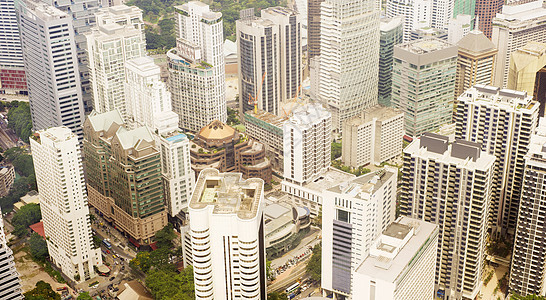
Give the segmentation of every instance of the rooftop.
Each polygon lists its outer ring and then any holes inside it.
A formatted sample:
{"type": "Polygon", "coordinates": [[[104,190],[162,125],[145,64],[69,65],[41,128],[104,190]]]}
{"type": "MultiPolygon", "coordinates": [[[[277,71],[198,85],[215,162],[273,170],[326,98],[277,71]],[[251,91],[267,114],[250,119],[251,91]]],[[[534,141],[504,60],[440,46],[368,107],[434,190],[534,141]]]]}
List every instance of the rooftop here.
{"type": "Polygon", "coordinates": [[[282,125],[289,119],[286,117],[281,117],[266,111],[259,109],[258,110],[255,114],[253,110],[246,111],[245,114],[277,127],[282,130],[282,125]]]}
{"type": "Polygon", "coordinates": [[[344,172],[333,167],[329,167],[327,171],[323,173],[312,181],[308,183],[304,184],[304,187],[315,191],[321,192],[325,190],[329,189],[344,182],[354,179],[356,176],[352,174],[344,172]]]}
{"type": "Polygon", "coordinates": [[[402,16],[398,16],[396,17],[391,18],[385,17],[381,17],[380,20],[380,31],[383,32],[389,31],[394,29],[397,27],[402,26],[404,20],[402,16]]]}
{"type": "Polygon", "coordinates": [[[417,54],[425,54],[453,47],[453,45],[445,41],[439,39],[433,38],[424,38],[422,39],[416,40],[405,43],[398,45],[398,47],[407,51],[417,54]]]}
{"type": "Polygon", "coordinates": [[[345,194],[358,199],[367,200],[369,199],[369,195],[374,193],[380,189],[392,176],[397,176],[396,172],[392,169],[388,167],[385,168],[371,173],[369,173],[361,176],[348,181],[343,182],[339,184],[328,189],[328,191],[340,194],[345,194]]]}
{"type": "Polygon", "coordinates": [[[153,58],[146,56],[144,57],[140,57],[136,58],[126,61],[126,67],[131,68],[138,71],[138,72],[144,76],[157,76],[159,80],[160,72],[160,67],[154,63],[154,62],[153,58]]]}
{"type": "Polygon", "coordinates": [[[487,102],[488,104],[517,110],[524,109],[538,109],[538,106],[532,95],[529,95],[525,92],[507,89],[502,89],[497,87],[480,84],[476,84],[471,88],[465,91],[459,98],[460,101],[466,101],[470,100],[476,102],[487,102]]]}
{"type": "Polygon", "coordinates": [[[403,117],[403,112],[396,108],[392,107],[388,107],[377,105],[363,111],[361,115],[358,115],[348,120],[347,123],[351,125],[361,125],[369,122],[375,119],[382,121],[394,118],[395,117],[403,117]]]}
{"type": "Polygon", "coordinates": [[[540,18],[546,16],[546,10],[543,6],[543,0],[538,0],[532,2],[520,4],[521,3],[515,3],[512,5],[504,5],[501,13],[497,13],[496,18],[493,19],[493,24],[504,21],[511,22],[520,21],[527,21],[540,18]]]}
{"type": "Polygon", "coordinates": [[[465,50],[474,54],[480,54],[485,52],[494,51],[496,50],[496,48],[492,41],[487,38],[481,31],[477,30],[471,31],[458,42],[457,45],[459,48],[465,50]]]}
{"type": "Polygon", "coordinates": [[[210,140],[223,140],[223,139],[235,137],[237,133],[235,129],[225,124],[218,120],[214,120],[209,124],[204,127],[199,131],[198,136],[205,139],[210,140]]]}
{"type": "Polygon", "coordinates": [[[97,111],[93,111],[87,118],[95,131],[108,131],[113,123],[120,125],[124,124],[124,120],[118,110],[113,110],[108,112],[102,113],[98,113],[97,111]]]}

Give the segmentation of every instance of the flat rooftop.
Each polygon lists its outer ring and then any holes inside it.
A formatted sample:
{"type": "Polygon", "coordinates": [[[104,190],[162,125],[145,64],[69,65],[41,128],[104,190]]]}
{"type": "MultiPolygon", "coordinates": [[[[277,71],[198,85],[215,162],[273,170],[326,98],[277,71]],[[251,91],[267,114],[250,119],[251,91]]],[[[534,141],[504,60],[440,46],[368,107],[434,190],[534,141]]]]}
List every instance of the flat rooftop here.
{"type": "Polygon", "coordinates": [[[329,167],[327,171],[320,176],[314,180],[308,183],[303,185],[303,187],[316,191],[321,192],[325,190],[329,189],[344,182],[354,179],[356,176],[352,174],[344,172],[333,167],[329,167]]]}
{"type": "Polygon", "coordinates": [[[245,114],[252,117],[274,126],[277,127],[282,130],[282,128],[283,124],[289,119],[286,117],[281,117],[266,111],[260,109],[259,108],[255,114],[253,110],[246,111],[245,114]]]}
{"type": "Polygon", "coordinates": [[[452,47],[454,47],[454,45],[442,40],[434,38],[426,38],[412,41],[398,45],[401,49],[417,54],[425,54],[445,49],[452,47]]]}
{"type": "Polygon", "coordinates": [[[392,107],[388,107],[377,105],[370,108],[366,109],[363,113],[352,118],[347,122],[351,125],[361,125],[367,123],[371,121],[375,118],[379,121],[387,120],[398,116],[403,118],[403,112],[396,108],[392,107]]]}
{"type": "Polygon", "coordinates": [[[393,176],[398,176],[386,168],[378,171],[366,174],[356,178],[350,181],[345,181],[339,184],[328,189],[329,191],[341,194],[346,194],[358,199],[368,200],[368,198],[363,197],[363,193],[366,194],[373,194],[378,190],[393,176]]]}
{"type": "Polygon", "coordinates": [[[473,101],[484,101],[500,107],[511,107],[515,109],[531,109],[538,104],[533,99],[532,95],[528,95],[527,92],[507,89],[502,89],[497,87],[480,84],[476,84],[461,95],[459,99],[464,100],[470,99],[473,101]]]}
{"type": "Polygon", "coordinates": [[[213,214],[234,214],[243,219],[251,219],[255,217],[257,213],[263,191],[263,187],[264,183],[262,179],[254,178],[243,180],[241,173],[221,173],[215,169],[204,169],[199,175],[190,203],[190,208],[195,209],[200,209],[210,205],[214,206],[213,214]]]}

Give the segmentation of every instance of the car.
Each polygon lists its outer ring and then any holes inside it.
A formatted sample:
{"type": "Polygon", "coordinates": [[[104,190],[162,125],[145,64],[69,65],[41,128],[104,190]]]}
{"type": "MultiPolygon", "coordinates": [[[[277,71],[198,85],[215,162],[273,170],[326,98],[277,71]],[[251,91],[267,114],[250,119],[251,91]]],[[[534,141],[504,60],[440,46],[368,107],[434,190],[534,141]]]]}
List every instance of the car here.
{"type": "Polygon", "coordinates": [[[68,289],[66,286],[64,287],[60,287],[55,290],[57,291],[64,291],[68,289]]]}
{"type": "Polygon", "coordinates": [[[118,257],[114,254],[112,255],[113,259],[116,259],[118,257]]]}
{"type": "Polygon", "coordinates": [[[121,271],[124,271],[125,270],[125,266],[122,266],[121,271]]]}
{"type": "Polygon", "coordinates": [[[110,254],[110,251],[108,250],[106,250],[107,254],[110,254]]]}
{"type": "Polygon", "coordinates": [[[111,281],[112,281],[116,278],[114,277],[112,277],[108,280],[111,281]]]}

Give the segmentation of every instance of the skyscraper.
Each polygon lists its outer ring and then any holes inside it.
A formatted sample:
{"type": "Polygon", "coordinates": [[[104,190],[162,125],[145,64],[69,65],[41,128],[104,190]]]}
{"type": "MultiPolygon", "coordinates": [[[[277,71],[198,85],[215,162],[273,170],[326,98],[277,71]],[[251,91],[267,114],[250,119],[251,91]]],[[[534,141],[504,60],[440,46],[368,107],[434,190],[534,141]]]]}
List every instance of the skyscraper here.
{"type": "Polygon", "coordinates": [[[482,33],[476,30],[469,33],[457,43],[458,49],[457,69],[455,85],[455,99],[460,96],[463,92],[467,90],[476,84],[490,85],[492,81],[493,68],[497,52],[494,44],[482,33]]]}
{"type": "Polygon", "coordinates": [[[537,130],[532,134],[528,149],[530,149],[525,156],[525,168],[523,176],[523,186],[519,211],[510,272],[510,291],[523,296],[534,294],[539,295],[543,294],[544,286],[544,278],[546,270],[545,260],[546,250],[543,246],[546,240],[546,236],[544,215],[546,211],[544,204],[543,194],[546,188],[544,181],[546,174],[546,119],[541,118],[537,130]]]}
{"type": "Polygon", "coordinates": [[[84,110],[78,65],[77,52],[73,27],[73,19],[67,14],[48,4],[27,1],[17,3],[17,8],[22,47],[26,73],[33,129],[40,130],[58,126],[66,126],[78,135],[81,140],[83,136],[82,129],[84,110]]]}
{"type": "Polygon", "coordinates": [[[98,113],[102,113],[117,109],[125,119],[128,115],[127,106],[127,101],[132,101],[133,99],[126,100],[124,85],[126,75],[125,72],[125,62],[132,59],[145,56],[146,43],[143,31],[135,28],[132,24],[124,25],[120,25],[116,23],[111,23],[103,24],[99,23],[91,31],[86,34],[88,51],[89,65],[89,73],[93,94],[93,107],[98,113]]]}
{"type": "Polygon", "coordinates": [[[476,0],[475,7],[475,19],[476,25],[478,30],[482,31],[487,38],[491,39],[492,35],[492,22],[493,18],[495,18],[497,13],[500,13],[505,1],[503,0],[476,0]]]}
{"type": "Polygon", "coordinates": [[[412,136],[418,136],[426,132],[436,130],[442,125],[451,122],[453,106],[453,95],[454,91],[457,57],[457,47],[439,39],[428,38],[397,45],[394,49],[394,58],[392,92],[392,102],[393,106],[401,109],[405,115],[405,133],[412,136]]]}
{"type": "Polygon", "coordinates": [[[495,157],[482,150],[479,144],[458,139],[452,144],[448,144],[448,137],[426,132],[420,139],[416,139],[404,149],[403,154],[401,209],[402,215],[437,224],[440,229],[438,241],[435,284],[435,296],[445,299],[474,299],[480,292],[487,239],[488,221],[495,157]]]}
{"type": "Polygon", "coordinates": [[[449,23],[451,19],[454,14],[454,0],[432,0],[432,5],[430,15],[431,15],[430,26],[433,28],[439,29],[447,31],[449,23]]]}
{"type": "Polygon", "coordinates": [[[457,18],[460,16],[458,15],[463,15],[470,16],[470,26],[468,29],[469,31],[473,29],[474,29],[475,17],[476,4],[476,0],[454,0],[453,3],[453,11],[452,18],[457,18]]]}
{"type": "Polygon", "coordinates": [[[309,61],[313,58],[320,55],[321,31],[321,3],[325,0],[308,0],[307,23],[307,28],[308,36],[307,41],[308,57],[309,61]]]}
{"type": "Polygon", "coordinates": [[[465,36],[471,31],[472,24],[472,20],[470,15],[460,14],[455,18],[451,18],[448,27],[448,43],[456,44],[465,36]]]}
{"type": "Polygon", "coordinates": [[[267,299],[266,282],[267,284],[263,212],[264,207],[263,180],[255,178],[243,180],[240,173],[220,173],[215,169],[206,169],[200,172],[189,206],[190,217],[190,230],[196,298],[221,300],[236,299],[259,299],[263,300],[267,299]]]}
{"type": "Polygon", "coordinates": [[[24,298],[22,294],[21,283],[17,269],[16,271],[13,255],[13,251],[8,247],[6,237],[4,231],[4,225],[1,210],[0,211],[0,263],[3,267],[0,270],[0,298],[3,299],[22,300],[24,298]]]}
{"type": "Polygon", "coordinates": [[[18,25],[17,20],[14,0],[2,0],[0,3],[0,32],[3,32],[0,36],[0,88],[6,93],[26,93],[27,89],[22,50],[18,25]]]}
{"type": "Polygon", "coordinates": [[[380,47],[379,70],[378,97],[378,103],[384,106],[391,106],[392,79],[393,67],[393,60],[394,46],[401,43],[403,39],[403,24],[404,20],[403,17],[385,18],[380,18],[380,47]]]}
{"type": "Polygon", "coordinates": [[[456,126],[455,135],[457,139],[462,139],[481,144],[482,150],[497,157],[494,174],[491,209],[491,226],[494,232],[513,236],[515,231],[524,171],[524,158],[531,135],[534,131],[537,124],[539,105],[532,97],[523,92],[482,85],[476,85],[459,96],[455,120],[456,126]]]}
{"type": "Polygon", "coordinates": [[[379,12],[375,8],[375,1],[369,0],[364,1],[354,0],[325,0],[321,7],[321,48],[318,97],[332,113],[332,128],[340,132],[343,121],[358,114],[364,109],[377,104],[378,69],[379,59],[379,45],[380,31],[379,12]]]}
{"type": "Polygon", "coordinates": [[[423,27],[431,26],[432,0],[387,0],[386,7],[386,16],[392,18],[398,16],[404,17],[403,33],[404,37],[404,42],[410,42],[410,35],[411,31],[423,27]]]}
{"type": "Polygon", "coordinates": [[[135,6],[129,6],[122,4],[118,5],[105,7],[98,9],[95,15],[97,25],[116,24],[121,26],[132,25],[136,29],[140,30],[144,32],[144,24],[142,16],[142,10],[135,6]]]}
{"type": "Polygon", "coordinates": [[[78,137],[68,127],[54,127],[38,132],[39,136],[30,140],[34,161],[37,185],[40,192],[40,205],[49,255],[53,263],[70,279],[79,282],[91,279],[97,275],[93,268],[102,264],[102,257],[100,248],[96,248],[93,244],[85,184],[78,137]]]}
{"type": "Polygon", "coordinates": [[[353,282],[353,273],[367,256],[374,241],[394,220],[395,216],[397,175],[397,169],[388,167],[373,173],[367,174],[325,190],[323,194],[324,199],[322,209],[322,274],[321,287],[328,294],[336,294],[336,296],[350,296],[357,282],[353,282]]]}
{"type": "Polygon", "coordinates": [[[510,4],[506,4],[502,9],[502,13],[497,14],[497,17],[493,19],[493,28],[492,41],[498,50],[493,81],[494,85],[500,87],[507,87],[510,59],[511,54],[531,41],[543,43],[546,43],[546,8],[542,8],[542,0],[535,1],[521,4],[517,2],[510,4]]]}
{"type": "Polygon", "coordinates": [[[227,113],[225,93],[225,76],[222,13],[210,11],[209,6],[199,1],[191,1],[185,4],[175,7],[176,16],[175,21],[177,32],[177,47],[168,51],[167,56],[170,74],[168,84],[172,97],[173,111],[179,115],[181,128],[195,132],[215,120],[227,122],[227,113]]]}

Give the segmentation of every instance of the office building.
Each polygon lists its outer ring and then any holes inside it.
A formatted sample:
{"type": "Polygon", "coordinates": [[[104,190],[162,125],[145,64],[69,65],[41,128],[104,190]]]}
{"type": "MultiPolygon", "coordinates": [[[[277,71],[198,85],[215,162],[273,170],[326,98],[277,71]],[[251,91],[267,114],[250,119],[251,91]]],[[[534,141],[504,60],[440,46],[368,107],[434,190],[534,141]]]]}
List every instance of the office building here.
{"type": "Polygon", "coordinates": [[[0,197],[4,197],[7,196],[13,183],[14,183],[15,177],[15,173],[14,168],[11,164],[6,166],[1,166],[0,169],[0,197]]]}
{"type": "Polygon", "coordinates": [[[503,87],[507,86],[511,54],[518,49],[521,48],[531,41],[535,42],[546,43],[546,8],[542,7],[542,1],[538,0],[536,1],[521,4],[517,2],[510,4],[506,4],[502,9],[502,13],[497,14],[497,17],[493,19],[493,28],[492,41],[498,50],[498,55],[496,61],[494,77],[493,82],[494,86],[503,87]]]}
{"type": "Polygon", "coordinates": [[[263,180],[256,178],[243,180],[240,173],[221,173],[215,169],[206,169],[201,172],[198,179],[189,205],[190,221],[190,229],[196,298],[221,300],[234,299],[267,299],[266,282],[266,265],[263,212],[264,207],[263,188],[264,184],[263,180]]]}
{"type": "Polygon", "coordinates": [[[4,230],[4,226],[1,209],[0,212],[0,263],[4,266],[8,266],[0,269],[0,298],[5,299],[21,300],[24,299],[22,292],[22,283],[19,277],[19,274],[16,269],[14,260],[13,255],[13,251],[8,247],[7,242],[6,236],[4,230]]]}
{"type": "Polygon", "coordinates": [[[484,151],[495,155],[497,159],[494,177],[491,208],[491,226],[494,233],[507,234],[512,237],[515,232],[522,184],[524,167],[523,163],[530,137],[537,125],[539,105],[533,98],[524,92],[502,89],[496,87],[480,85],[475,85],[474,87],[466,91],[459,97],[455,119],[456,127],[455,135],[457,139],[462,139],[481,144],[484,151]]]}
{"type": "Polygon", "coordinates": [[[474,299],[478,296],[482,282],[487,236],[489,214],[495,157],[481,149],[481,144],[460,140],[449,144],[448,137],[430,133],[426,133],[406,147],[403,152],[404,164],[402,171],[402,193],[400,201],[401,214],[410,217],[433,223],[439,226],[439,231],[434,296],[444,299],[474,299]]]}
{"type": "Polygon", "coordinates": [[[310,64],[311,59],[320,55],[321,35],[321,3],[325,0],[307,0],[307,53],[308,59],[310,64]]]}
{"type": "Polygon", "coordinates": [[[0,30],[2,34],[0,37],[0,89],[3,93],[10,94],[25,94],[27,91],[23,57],[14,0],[2,0],[0,3],[0,30]]]}
{"type": "Polygon", "coordinates": [[[505,2],[504,0],[475,0],[475,23],[476,23],[474,28],[478,30],[483,32],[486,37],[490,39],[492,38],[492,20],[496,17],[497,13],[500,13],[503,6],[505,2]]]}
{"type": "Polygon", "coordinates": [[[52,262],[71,280],[78,282],[86,281],[96,276],[95,268],[102,265],[102,254],[99,248],[95,248],[93,243],[86,191],[78,137],[67,127],[54,127],[38,132],[39,137],[33,137],[30,142],[33,155],[37,186],[40,192],[40,206],[49,256],[52,262]]]}
{"type": "Polygon", "coordinates": [[[343,0],[325,0],[321,7],[321,40],[320,45],[321,49],[319,78],[318,99],[323,102],[332,114],[332,128],[337,131],[341,130],[343,121],[358,114],[364,109],[377,104],[378,71],[379,57],[379,45],[380,33],[379,11],[375,10],[375,1],[371,0],[362,1],[358,0],[347,1],[343,0]]]}
{"type": "Polygon", "coordinates": [[[399,217],[395,222],[391,223],[381,235],[374,241],[369,254],[353,274],[354,282],[357,282],[353,294],[353,299],[368,300],[377,299],[392,300],[415,299],[430,299],[434,293],[434,280],[436,263],[439,227],[434,224],[420,220],[406,217],[399,217]]]}
{"type": "Polygon", "coordinates": [[[89,65],[89,73],[93,94],[93,109],[99,113],[103,113],[113,110],[118,110],[125,119],[128,115],[127,102],[134,100],[126,97],[124,85],[126,76],[125,67],[125,62],[132,59],[145,56],[146,41],[142,30],[136,29],[132,24],[124,25],[120,25],[116,23],[99,24],[86,34],[89,65]]]}
{"type": "Polygon", "coordinates": [[[121,115],[116,109],[109,112],[100,114],[93,112],[89,116],[84,124],[84,147],[86,170],[86,179],[89,196],[89,204],[99,210],[105,220],[111,223],[119,230],[127,234],[129,241],[138,248],[140,245],[152,243],[156,232],[162,229],[167,223],[167,214],[163,189],[161,163],[161,154],[151,130],[145,126],[129,130],[126,126],[121,115]]]}
{"type": "Polygon", "coordinates": [[[448,37],[448,33],[447,31],[443,29],[439,29],[427,26],[426,27],[418,28],[414,30],[411,31],[410,36],[410,41],[413,41],[421,39],[432,38],[436,38],[442,40],[447,41],[448,37]]]}
{"type": "Polygon", "coordinates": [[[459,19],[461,15],[465,15],[464,19],[465,19],[464,23],[471,25],[467,30],[469,31],[473,30],[476,19],[475,15],[476,11],[476,1],[454,0],[453,3],[453,13],[452,17],[455,19],[459,19]]]}
{"type": "Polygon", "coordinates": [[[392,100],[393,106],[401,109],[404,113],[405,124],[404,128],[407,135],[418,136],[426,132],[436,130],[442,125],[451,122],[457,59],[457,47],[439,39],[431,38],[413,41],[395,46],[394,51],[394,56],[392,92],[392,100]]]}
{"type": "Polygon", "coordinates": [[[410,42],[410,35],[413,30],[430,26],[431,24],[432,4],[432,0],[387,0],[386,5],[386,16],[390,18],[399,16],[404,18],[403,33],[404,37],[403,42],[410,42]]]}
{"type": "Polygon", "coordinates": [[[529,94],[533,93],[533,98],[540,103],[540,107],[539,116],[544,116],[544,113],[546,105],[546,93],[545,89],[546,69],[544,68],[546,65],[546,43],[530,42],[512,53],[510,60],[510,66],[507,85],[508,89],[528,92],[529,94]]]}
{"type": "Polygon", "coordinates": [[[431,0],[430,24],[429,25],[433,28],[439,29],[447,31],[449,23],[451,19],[454,15],[454,11],[455,1],[453,0],[431,0]]]}
{"type": "Polygon", "coordinates": [[[387,18],[385,17],[380,19],[380,47],[379,70],[378,93],[378,104],[385,106],[391,106],[391,93],[393,65],[393,54],[395,45],[402,43],[403,37],[403,18],[401,17],[387,18]]]}
{"type": "Polygon", "coordinates": [[[402,151],[402,143],[404,132],[404,113],[397,109],[389,107],[375,106],[364,111],[360,116],[356,116],[344,122],[342,137],[342,160],[344,165],[356,168],[370,164],[378,165],[399,155],[402,151]]]}
{"type": "Polygon", "coordinates": [[[352,294],[357,283],[353,276],[354,272],[368,255],[373,243],[388,226],[394,221],[395,215],[396,190],[397,182],[397,169],[388,167],[373,173],[367,174],[335,186],[324,191],[324,199],[322,207],[322,275],[321,286],[325,295],[333,294],[336,299],[340,296],[348,296],[352,294]]]}
{"type": "Polygon", "coordinates": [[[273,168],[282,172],[284,166],[283,161],[283,124],[288,120],[288,116],[279,116],[260,110],[258,110],[255,114],[253,110],[245,112],[244,117],[245,133],[248,137],[257,141],[265,146],[267,156],[271,162],[273,168]]]}
{"type": "Polygon", "coordinates": [[[17,2],[19,24],[27,81],[33,129],[40,130],[60,126],[67,126],[81,139],[84,114],[84,106],[80,81],[78,61],[78,50],[76,46],[73,25],[73,20],[71,16],[48,4],[27,1],[25,2],[17,2]],[[61,60],[64,63],[56,63],[61,60]]]}
{"type": "Polygon", "coordinates": [[[452,18],[449,23],[448,28],[448,42],[452,44],[456,44],[465,36],[471,31],[472,25],[472,20],[470,15],[465,15],[461,14],[456,16],[456,18],[452,18]]]}
{"type": "Polygon", "coordinates": [[[496,57],[497,51],[494,44],[482,33],[476,30],[470,32],[457,43],[458,49],[457,69],[455,85],[455,100],[464,92],[476,84],[490,85],[492,82],[493,69],[496,57]]]}
{"type": "Polygon", "coordinates": [[[222,14],[218,12],[212,12],[207,4],[197,1],[191,1],[185,4],[175,7],[175,23],[177,31],[177,47],[167,52],[169,76],[168,86],[172,96],[173,111],[178,114],[180,119],[179,127],[192,132],[197,132],[203,127],[215,120],[227,122],[227,113],[225,93],[225,75],[222,14]]]}

